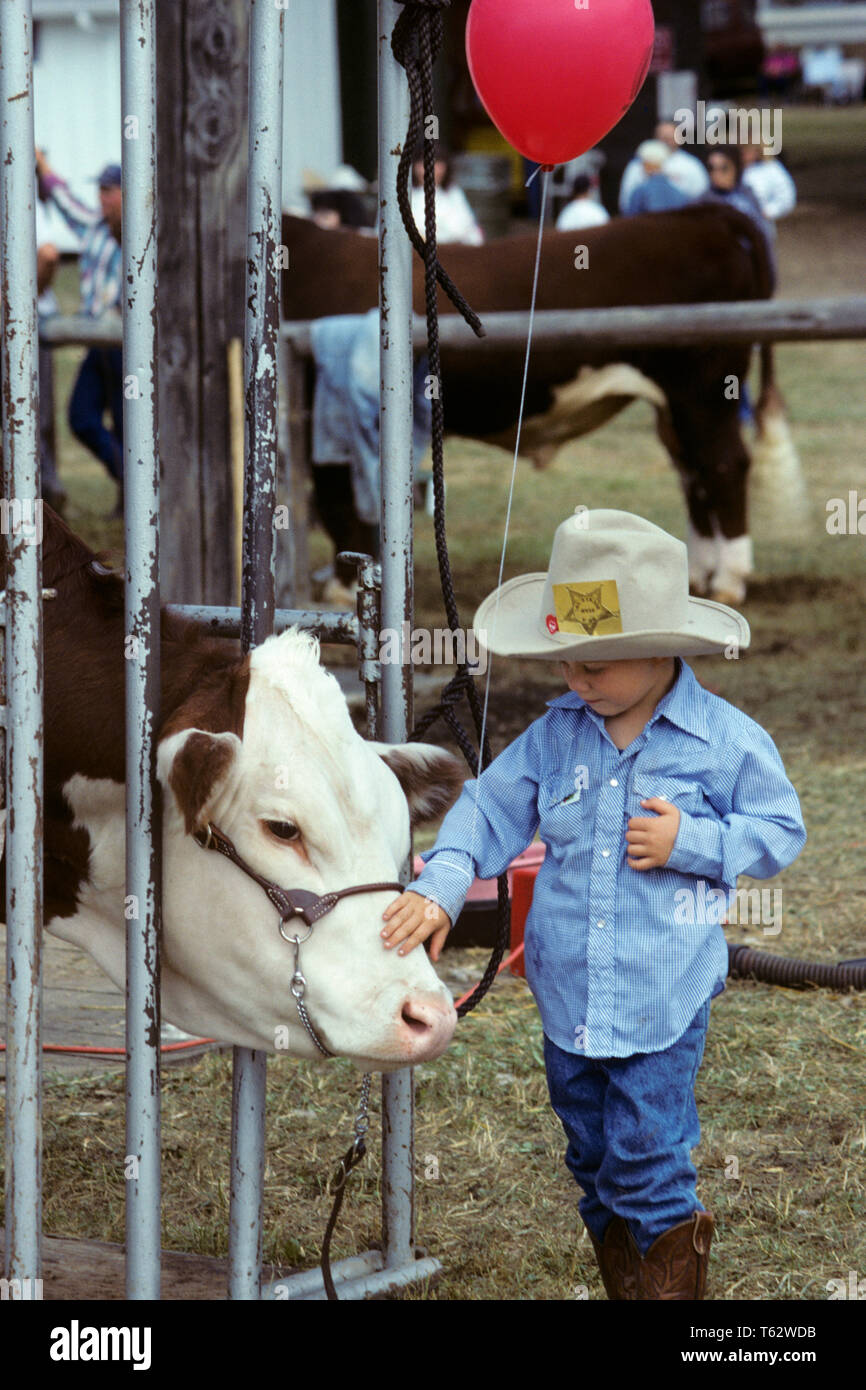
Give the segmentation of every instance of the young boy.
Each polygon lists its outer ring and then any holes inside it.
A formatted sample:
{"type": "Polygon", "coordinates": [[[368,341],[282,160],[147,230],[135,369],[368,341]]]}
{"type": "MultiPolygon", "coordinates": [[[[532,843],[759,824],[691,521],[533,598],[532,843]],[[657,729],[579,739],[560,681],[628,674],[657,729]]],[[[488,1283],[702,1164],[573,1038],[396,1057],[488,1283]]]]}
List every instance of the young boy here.
{"type": "Polygon", "coordinates": [[[661,529],[627,512],[579,509],[557,529],[548,571],[512,579],[486,599],[473,620],[478,639],[495,654],[559,661],[569,689],[465,790],[446,818],[420,877],[385,911],[384,945],[405,953],[429,937],[434,961],[474,879],[498,876],[538,832],[547,847],[525,932],[526,975],[542,1016],[548,1091],[568,1137],[567,1164],[584,1193],[579,1210],[591,1236],[608,1297],[615,1299],[702,1299],[713,1220],[697,1199],[690,1153],[700,1137],[693,1089],[703,1051],[711,998],[723,990],[729,958],[721,922],[739,874],[769,878],[794,859],[806,841],[799,803],[771,739],[753,720],[701,687],[681,656],[722,652],[733,658],[749,644],[749,625],[733,609],[689,596],[686,547],[661,529]]]}

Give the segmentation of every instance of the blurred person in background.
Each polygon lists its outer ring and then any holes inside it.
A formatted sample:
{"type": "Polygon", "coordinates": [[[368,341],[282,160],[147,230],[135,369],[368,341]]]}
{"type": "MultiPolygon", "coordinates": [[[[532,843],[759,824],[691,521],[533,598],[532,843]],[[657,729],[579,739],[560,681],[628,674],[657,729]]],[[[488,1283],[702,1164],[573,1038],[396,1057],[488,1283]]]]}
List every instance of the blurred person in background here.
{"type": "MultiPolygon", "coordinates": [[[[36,165],[41,194],[51,201],[80,241],[79,267],[81,290],[81,314],[95,319],[114,318],[120,324],[122,268],[121,235],[122,192],[120,164],[107,164],[98,176],[100,208],[88,208],[73,195],[65,181],[50,168],[42,151],[36,151],[36,165]]],[[[73,435],[102,462],[109,474],[118,483],[118,498],[112,517],[123,516],[123,375],[121,347],[89,349],[81,365],[69,403],[69,422],[73,435]],[[112,427],[108,428],[104,422],[105,413],[110,412],[112,427]]]]}
{"type": "MultiPolygon", "coordinates": [[[[472,245],[481,245],[484,240],[483,232],[462,189],[453,180],[451,155],[440,145],[436,150],[435,169],[436,197],[435,202],[437,244],[460,242],[472,245]]],[[[416,157],[412,167],[412,184],[410,200],[413,217],[420,232],[424,237],[424,145],[416,150],[416,157]]]]}
{"type": "MultiPolygon", "coordinates": [[[[54,406],[53,354],[51,349],[43,343],[40,334],[38,364],[39,378],[40,450],[41,491],[42,499],[57,512],[62,512],[68,496],[60,481],[57,470],[54,406]]],[[[59,312],[59,305],[52,285],[60,260],[60,253],[54,241],[50,220],[45,209],[45,198],[41,194],[36,198],[35,211],[37,254],[37,311],[40,330],[42,323],[59,312]]]]}
{"type": "MultiPolygon", "coordinates": [[[[665,145],[668,151],[668,158],[664,165],[664,176],[690,201],[702,196],[710,185],[707,172],[701,160],[689,152],[676,139],[676,125],[672,120],[658,122],[653,138],[665,145]]],[[[636,188],[647,176],[638,151],[626,167],[621,183],[619,197],[620,212],[626,212],[626,203],[636,188]]]]}
{"type": "Polygon", "coordinates": [[[743,165],[742,182],[755,196],[765,219],[772,224],[792,211],[796,205],[797,197],[794,180],[779,159],[773,156],[769,148],[760,143],[743,145],[742,152],[743,165]]]}
{"type": "Polygon", "coordinates": [[[561,210],[556,221],[556,230],[578,230],[607,223],[610,216],[594,195],[593,183],[589,175],[581,173],[576,176],[572,186],[571,199],[561,210]]]}
{"type": "Polygon", "coordinates": [[[667,166],[671,153],[663,141],[650,140],[642,143],[636,151],[645,175],[628,196],[622,210],[626,217],[642,213],[674,210],[694,200],[674,184],[667,175],[667,166]]]}

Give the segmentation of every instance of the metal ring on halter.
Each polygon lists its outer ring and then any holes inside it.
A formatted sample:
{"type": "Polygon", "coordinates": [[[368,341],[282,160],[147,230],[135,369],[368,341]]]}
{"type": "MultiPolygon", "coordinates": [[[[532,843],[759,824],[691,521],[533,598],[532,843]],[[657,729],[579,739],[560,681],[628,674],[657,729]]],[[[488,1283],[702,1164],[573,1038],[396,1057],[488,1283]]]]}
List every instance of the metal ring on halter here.
{"type": "Polygon", "coordinates": [[[300,938],[297,934],[289,936],[284,930],[284,925],[291,917],[283,917],[279,924],[279,930],[280,934],[287,943],[292,944],[298,947],[305,942],[311,937],[313,930],[313,926],[309,925],[305,936],[300,938]]]}

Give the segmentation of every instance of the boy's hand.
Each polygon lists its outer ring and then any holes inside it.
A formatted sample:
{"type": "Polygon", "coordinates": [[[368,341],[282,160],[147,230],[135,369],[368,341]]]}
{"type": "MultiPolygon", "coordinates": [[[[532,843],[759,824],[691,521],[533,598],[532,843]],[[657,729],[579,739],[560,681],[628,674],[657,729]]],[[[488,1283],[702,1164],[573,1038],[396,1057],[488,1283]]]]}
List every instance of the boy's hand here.
{"type": "Polygon", "coordinates": [[[382,918],[389,925],[380,932],[387,950],[398,944],[398,955],[404,955],[432,935],[430,955],[433,961],[437,961],[452,923],[447,914],[434,902],[412,891],[406,891],[387,907],[382,918]]]}
{"type": "Polygon", "coordinates": [[[630,867],[641,870],[664,866],[670,856],[678,831],[680,820],[679,808],[661,798],[654,797],[641,801],[641,806],[657,813],[653,818],[633,817],[629,819],[626,840],[628,845],[627,862],[630,867]]]}

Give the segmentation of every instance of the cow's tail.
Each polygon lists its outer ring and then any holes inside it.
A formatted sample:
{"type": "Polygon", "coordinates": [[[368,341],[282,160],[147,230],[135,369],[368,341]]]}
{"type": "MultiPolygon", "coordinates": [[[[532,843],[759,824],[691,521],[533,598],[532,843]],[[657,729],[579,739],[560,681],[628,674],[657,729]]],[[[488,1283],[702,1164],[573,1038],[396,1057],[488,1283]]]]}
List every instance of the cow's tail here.
{"type": "MultiPolygon", "coordinates": [[[[804,532],[808,514],[806,487],[799,458],[788,423],[783,399],[775,379],[773,344],[764,342],[760,347],[760,394],[754,409],[755,425],[750,481],[750,506],[753,530],[760,528],[763,534],[785,537],[804,532]]],[[[752,222],[750,226],[754,275],[755,299],[770,298],[775,287],[775,269],[767,240],[752,222]]]]}
{"type": "Polygon", "coordinates": [[[752,447],[750,502],[753,530],[760,529],[763,534],[787,539],[804,533],[808,523],[808,506],[807,491],[799,457],[787,419],[783,400],[775,381],[772,343],[763,343],[760,348],[760,394],[755,409],[755,435],[752,447]]]}

